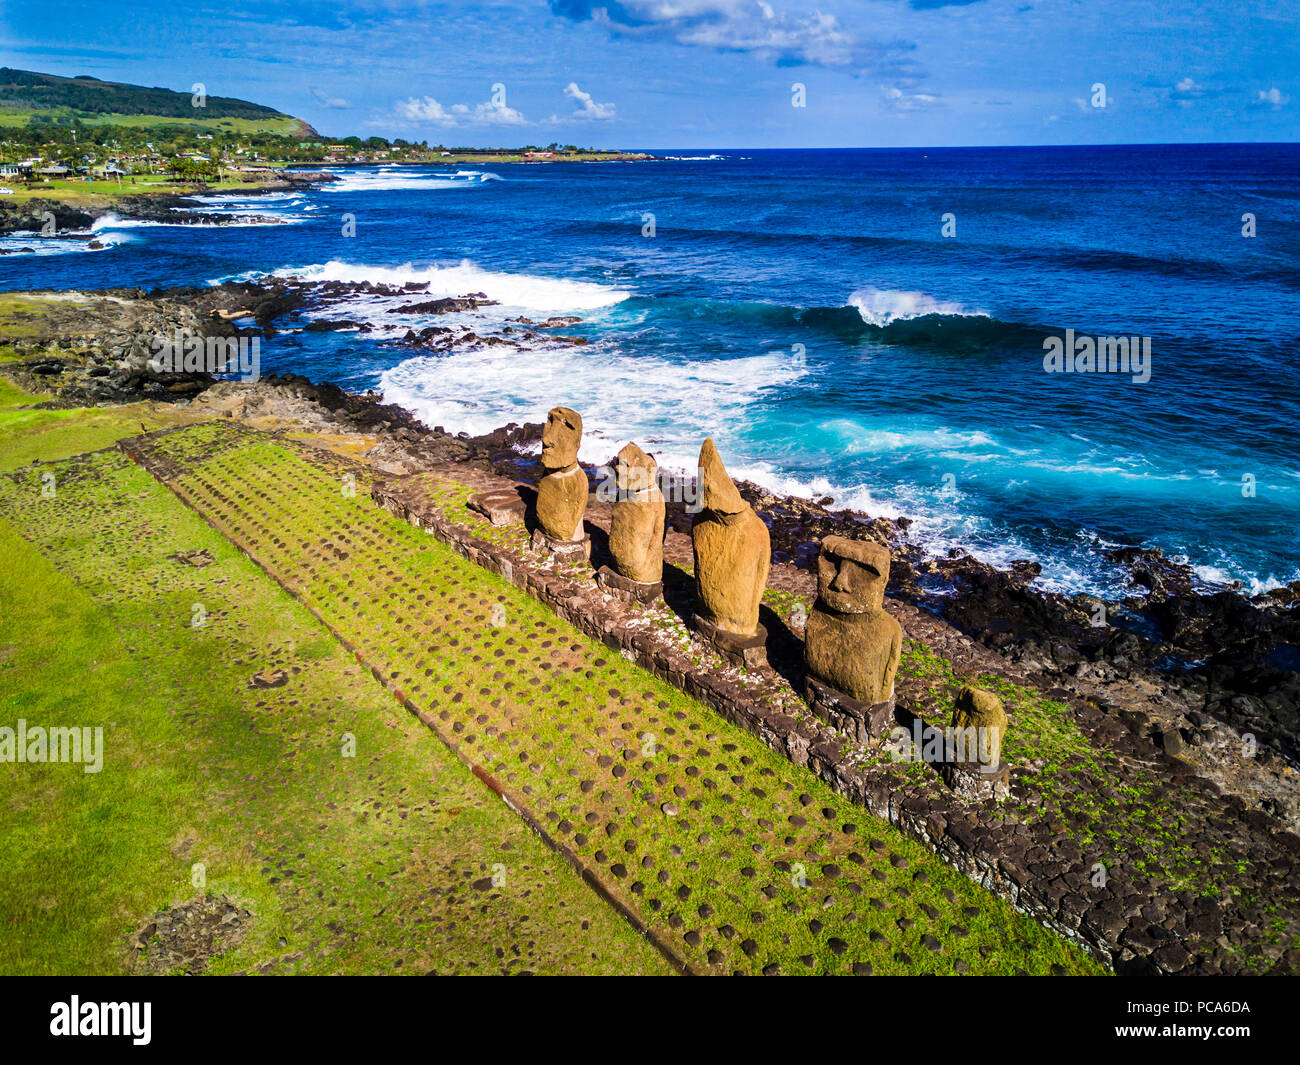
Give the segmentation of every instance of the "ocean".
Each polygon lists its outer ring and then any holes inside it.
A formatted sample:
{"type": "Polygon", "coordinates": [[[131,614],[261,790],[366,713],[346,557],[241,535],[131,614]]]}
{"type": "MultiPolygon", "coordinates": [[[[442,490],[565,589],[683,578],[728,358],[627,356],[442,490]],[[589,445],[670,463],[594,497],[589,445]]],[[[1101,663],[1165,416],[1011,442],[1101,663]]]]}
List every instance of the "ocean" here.
{"type": "Polygon", "coordinates": [[[449,316],[392,315],[408,299],[354,296],[320,314],[371,323],[370,333],[285,331],[261,343],[262,372],[300,372],[358,390],[373,388],[450,431],[482,432],[512,421],[538,421],[557,403],[584,414],[583,459],[601,463],[634,439],[668,467],[692,470],[703,437],[713,436],[730,471],[778,491],[835,499],[835,506],[912,518],[910,534],[939,555],[957,547],[994,563],[1038,559],[1043,589],[1121,596],[1126,578],[1103,554],[1123,544],[1157,547],[1190,563],[1208,588],[1236,581],[1253,594],[1300,578],[1300,373],[1294,333],[1300,324],[1300,145],[1166,146],[818,151],[700,150],[655,153],[683,157],[647,163],[456,166],[350,168],[320,191],[213,197],[204,207],[231,215],[232,226],[173,226],[100,219],[95,233],[107,250],[24,235],[0,240],[0,247],[35,247],[42,254],[0,256],[0,289],[160,287],[266,275],[389,283],[428,282],[433,296],[483,292],[500,305],[449,316]],[[491,333],[518,317],[579,316],[559,332],[587,339],[582,347],[542,340],[426,354],[393,342],[411,328],[458,323],[491,333]],[[1044,367],[1054,337],[1070,337],[1059,372],[1044,367]]]}

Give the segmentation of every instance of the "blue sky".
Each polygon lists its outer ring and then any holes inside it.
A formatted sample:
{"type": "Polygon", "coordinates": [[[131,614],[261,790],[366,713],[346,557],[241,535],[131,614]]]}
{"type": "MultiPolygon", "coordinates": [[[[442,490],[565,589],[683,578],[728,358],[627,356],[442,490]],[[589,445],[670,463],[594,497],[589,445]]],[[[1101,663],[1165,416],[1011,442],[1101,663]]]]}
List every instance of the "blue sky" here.
{"type": "Polygon", "coordinates": [[[575,143],[614,147],[815,147],[1295,140],[1300,121],[1300,0],[1167,0],[650,0],[468,0],[448,4],[418,0],[270,0],[85,2],[81,0],[0,0],[0,65],[184,89],[200,81],[210,94],[247,98],[305,118],[324,133],[396,136],[460,145],[575,143]]]}

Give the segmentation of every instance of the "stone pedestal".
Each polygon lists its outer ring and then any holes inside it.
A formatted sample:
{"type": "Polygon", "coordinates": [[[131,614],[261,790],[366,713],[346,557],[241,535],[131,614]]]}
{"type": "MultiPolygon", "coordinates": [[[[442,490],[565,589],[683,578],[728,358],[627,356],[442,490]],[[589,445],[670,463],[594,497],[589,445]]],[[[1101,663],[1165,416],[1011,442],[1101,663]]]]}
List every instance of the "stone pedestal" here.
{"type": "Polygon", "coordinates": [[[590,560],[591,546],[590,537],[584,535],[582,539],[570,541],[553,539],[539,528],[533,531],[530,541],[530,547],[533,552],[550,556],[561,562],[585,562],[590,560]]]}
{"type": "Polygon", "coordinates": [[[608,566],[602,566],[597,573],[596,580],[599,586],[620,597],[644,605],[648,605],[662,598],[663,586],[662,581],[652,582],[641,582],[622,576],[608,566]]]}
{"type": "Polygon", "coordinates": [[[744,636],[724,630],[697,614],[693,614],[691,625],[694,632],[733,666],[750,669],[765,668],[767,664],[765,647],[767,636],[766,628],[759,623],[755,636],[744,636]]]}
{"type": "Polygon", "coordinates": [[[989,799],[1002,802],[1010,793],[1010,771],[1006,762],[1000,760],[996,766],[987,766],[975,761],[962,761],[950,760],[939,766],[941,778],[956,795],[970,800],[981,801],[989,799]]]}
{"type": "Polygon", "coordinates": [[[488,491],[470,496],[467,502],[469,509],[487,518],[493,526],[503,526],[524,523],[527,508],[524,500],[515,488],[488,491]]]}
{"type": "Polygon", "coordinates": [[[808,675],[805,679],[805,696],[815,716],[828,723],[837,730],[860,743],[875,745],[891,734],[895,723],[895,699],[892,693],[888,699],[874,704],[857,700],[808,675]]]}

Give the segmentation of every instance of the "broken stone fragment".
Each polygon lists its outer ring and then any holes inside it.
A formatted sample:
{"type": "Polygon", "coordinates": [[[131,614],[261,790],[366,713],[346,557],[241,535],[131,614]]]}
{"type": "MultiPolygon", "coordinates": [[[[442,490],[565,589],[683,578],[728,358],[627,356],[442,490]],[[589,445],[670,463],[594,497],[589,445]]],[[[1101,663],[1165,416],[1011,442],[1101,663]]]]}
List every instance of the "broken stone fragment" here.
{"type": "Polygon", "coordinates": [[[956,697],[952,721],[956,751],[963,761],[978,762],[981,766],[997,767],[1001,760],[1001,747],[1008,721],[1002,702],[993,692],[970,686],[963,686],[956,697]]]}

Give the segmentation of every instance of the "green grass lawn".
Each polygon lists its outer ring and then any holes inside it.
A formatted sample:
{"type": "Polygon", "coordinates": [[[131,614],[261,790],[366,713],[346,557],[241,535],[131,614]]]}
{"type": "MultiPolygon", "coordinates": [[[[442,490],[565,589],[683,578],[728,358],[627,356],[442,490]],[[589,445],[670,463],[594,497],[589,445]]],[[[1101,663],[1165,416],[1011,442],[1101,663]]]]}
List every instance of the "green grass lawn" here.
{"type": "Polygon", "coordinates": [[[90,774],[74,764],[0,764],[0,971],[7,973],[116,973],[149,965],[127,942],[153,915],[201,895],[230,900],[253,915],[243,943],[210,961],[211,972],[667,972],[667,964],[385,692],[305,610],[174,497],[114,450],[0,478],[0,582],[7,592],[0,616],[0,725],[102,726],[105,750],[102,772],[90,774]],[[285,683],[265,690],[251,686],[253,675],[282,669],[285,683]],[[41,473],[53,473],[52,495],[43,494],[41,473]]]}
{"type": "MultiPolygon", "coordinates": [[[[39,114],[55,119],[62,118],[76,118],[82,125],[124,127],[154,130],[175,127],[196,133],[213,133],[224,132],[246,135],[254,133],[271,133],[297,136],[302,130],[302,121],[288,116],[272,118],[205,117],[201,109],[195,109],[195,117],[125,114],[79,111],[66,107],[40,108],[39,114]]],[[[0,128],[25,127],[36,112],[33,108],[8,108],[0,108],[0,128]]]]}
{"type": "MultiPolygon", "coordinates": [[[[150,403],[139,403],[94,409],[34,410],[21,408],[48,398],[32,395],[0,377],[0,472],[14,470],[35,460],[48,462],[111,446],[119,439],[154,429],[182,423],[188,419],[185,409],[150,403]]],[[[4,357],[4,349],[0,347],[0,362],[4,357]]]]}
{"type": "Polygon", "coordinates": [[[161,174],[137,175],[133,182],[130,177],[123,178],[120,184],[116,181],[96,181],[53,179],[29,185],[11,183],[5,186],[13,190],[13,194],[0,197],[0,204],[24,203],[36,199],[49,199],[58,201],[70,207],[87,209],[106,206],[112,202],[133,196],[163,193],[188,194],[253,189],[262,182],[247,180],[229,171],[221,179],[203,183],[173,181],[161,174]]]}

